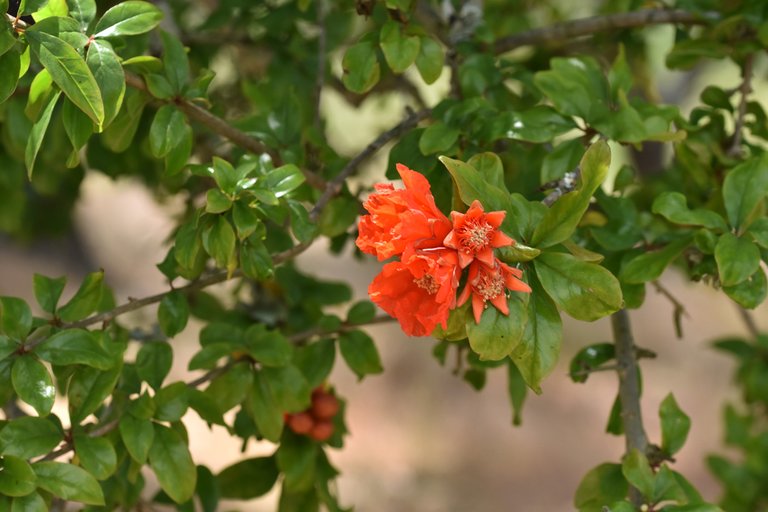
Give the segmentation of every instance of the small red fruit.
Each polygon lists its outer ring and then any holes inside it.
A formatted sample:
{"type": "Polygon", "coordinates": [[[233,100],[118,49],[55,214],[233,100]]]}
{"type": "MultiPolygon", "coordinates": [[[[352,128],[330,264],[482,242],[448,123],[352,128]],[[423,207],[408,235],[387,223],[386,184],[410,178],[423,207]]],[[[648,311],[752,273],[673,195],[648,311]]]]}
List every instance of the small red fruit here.
{"type": "Polygon", "coordinates": [[[338,399],[334,395],[324,392],[319,393],[315,392],[312,397],[311,413],[314,418],[318,420],[331,420],[338,412],[340,407],[338,399]]]}
{"type": "Polygon", "coordinates": [[[309,437],[317,441],[325,441],[329,439],[332,435],[334,431],[334,425],[329,421],[325,420],[316,422],[309,433],[309,437]]]}
{"type": "Polygon", "coordinates": [[[315,421],[309,413],[305,412],[302,412],[288,415],[286,423],[293,432],[300,435],[305,435],[310,433],[315,426],[315,421]]]}

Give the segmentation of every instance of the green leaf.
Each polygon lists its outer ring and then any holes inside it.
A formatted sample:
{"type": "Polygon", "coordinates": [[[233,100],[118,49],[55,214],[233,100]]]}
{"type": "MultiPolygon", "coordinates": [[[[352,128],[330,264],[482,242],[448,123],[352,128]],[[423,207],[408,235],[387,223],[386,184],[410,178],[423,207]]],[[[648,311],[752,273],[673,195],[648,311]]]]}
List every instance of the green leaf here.
{"type": "Polygon", "coordinates": [[[240,266],[244,275],[252,279],[261,281],[271,277],[273,270],[273,260],[266,247],[260,240],[255,241],[252,237],[240,246],[240,266]]]}
{"type": "Polygon", "coordinates": [[[763,303],[768,293],[768,284],[765,273],[762,268],[758,268],[756,272],[746,280],[736,285],[730,286],[724,286],[723,289],[729,297],[742,306],[749,309],[753,309],[763,303]]]}
{"type": "Polygon", "coordinates": [[[654,488],[654,474],[645,455],[634,447],[624,459],[622,466],[622,472],[624,476],[629,483],[640,491],[643,496],[649,499],[653,496],[654,488]]]}
{"type": "Polygon", "coordinates": [[[309,215],[305,206],[297,201],[288,199],[287,204],[289,208],[289,216],[292,230],[295,237],[301,242],[307,242],[313,239],[317,234],[317,225],[309,219],[309,215]]]}
{"type": "Polygon", "coordinates": [[[273,442],[278,442],[282,434],[284,425],[283,412],[277,403],[272,393],[268,379],[258,370],[254,372],[252,386],[249,395],[248,402],[253,419],[261,435],[266,439],[273,442]]]}
{"type": "Polygon", "coordinates": [[[170,85],[174,93],[178,95],[182,93],[189,79],[189,64],[186,52],[180,40],[166,32],[161,30],[160,34],[163,41],[163,46],[164,50],[162,59],[164,67],[164,71],[170,85]]]}
{"type": "Polygon", "coordinates": [[[690,237],[686,237],[670,243],[661,249],[641,254],[623,265],[620,274],[621,280],[627,283],[633,284],[639,284],[658,279],[666,268],[690,245],[690,237]]]}
{"type": "Polygon", "coordinates": [[[26,302],[21,299],[13,297],[0,297],[0,326],[3,332],[13,338],[21,340],[25,339],[32,327],[32,314],[30,309],[26,302]]]}
{"type": "Polygon", "coordinates": [[[189,306],[186,295],[178,291],[174,290],[164,296],[160,303],[158,310],[158,321],[162,331],[167,337],[174,337],[186,327],[189,315],[189,306]]]}
{"type": "Polygon", "coordinates": [[[428,155],[441,152],[445,152],[451,148],[456,142],[460,134],[460,129],[446,125],[439,120],[431,125],[423,132],[419,141],[419,149],[424,155],[428,155]]]}
{"type": "Polygon", "coordinates": [[[556,137],[577,127],[571,118],[565,117],[549,106],[540,105],[523,111],[514,111],[505,113],[495,120],[501,133],[508,138],[537,143],[549,142],[556,137]]]}
{"type": "Polygon", "coordinates": [[[252,384],[253,378],[253,372],[246,364],[237,364],[223,375],[213,380],[210,385],[206,388],[205,393],[208,395],[216,402],[223,413],[243,402],[252,384]]]}
{"type": "Polygon", "coordinates": [[[685,443],[691,424],[690,418],[680,409],[671,393],[666,396],[660,405],[659,413],[661,425],[662,441],[661,447],[668,455],[673,455],[679,451],[685,443]]]}
{"type": "Polygon", "coordinates": [[[184,415],[189,407],[189,393],[190,388],[183,382],[175,382],[158,390],[154,398],[156,409],[154,417],[160,421],[175,422],[180,420],[184,415]]]}
{"type": "Polygon", "coordinates": [[[158,342],[149,342],[142,345],[136,357],[136,371],[139,377],[148,383],[152,388],[156,390],[160,389],[163,381],[170,371],[173,359],[173,353],[171,345],[163,341],[158,342]]]}
{"type": "Polygon", "coordinates": [[[587,346],[580,350],[576,354],[572,359],[569,368],[569,376],[573,382],[580,383],[586,382],[591,372],[595,370],[607,362],[615,358],[615,345],[612,343],[595,343],[587,346]]]}
{"type": "Polygon", "coordinates": [[[189,388],[187,395],[189,405],[204,421],[210,424],[214,424],[227,426],[219,406],[209,395],[197,389],[189,388]]]}
{"type": "Polygon", "coordinates": [[[584,476],[577,489],[574,498],[574,506],[581,512],[601,512],[605,505],[624,499],[628,491],[628,485],[623,475],[621,464],[603,463],[592,469],[584,476]]]}
{"type": "Polygon", "coordinates": [[[19,52],[13,51],[8,51],[0,55],[0,103],[4,103],[15,91],[18,83],[20,71],[21,59],[19,52]]]}
{"type": "Polygon", "coordinates": [[[11,355],[18,351],[21,346],[18,342],[11,339],[4,335],[0,335],[0,361],[1,361],[7,358],[11,355]]]}
{"type": "Polygon", "coordinates": [[[515,294],[508,301],[509,315],[504,315],[494,307],[488,307],[481,316],[480,323],[476,324],[473,319],[468,321],[466,325],[467,334],[472,351],[479,355],[481,360],[500,360],[509,355],[512,350],[518,345],[524,333],[527,319],[527,312],[526,305],[528,298],[515,294]]]}
{"type": "Polygon", "coordinates": [[[318,445],[311,441],[308,437],[292,435],[289,439],[284,439],[277,451],[276,455],[277,465],[284,475],[284,485],[286,489],[293,491],[300,491],[309,489],[314,485],[317,465],[318,445]]]}
{"type": "Polygon", "coordinates": [[[417,36],[408,36],[403,33],[401,24],[393,20],[388,20],[383,26],[380,33],[380,46],[387,62],[392,71],[398,74],[404,72],[409,66],[415,62],[420,50],[420,38],[417,36]]]}
{"type": "Polygon", "coordinates": [[[125,94],[126,88],[124,72],[118,56],[108,42],[96,39],[89,44],[86,59],[86,63],[91,71],[99,87],[104,107],[104,125],[109,125],[120,110],[125,94]]]}
{"type": "Polygon", "coordinates": [[[569,238],[577,226],[588,207],[591,197],[604,180],[607,174],[611,159],[610,149],[605,141],[601,140],[591,146],[584,155],[580,163],[581,175],[581,185],[579,189],[565,194],[561,197],[549,208],[541,221],[537,225],[530,242],[533,247],[544,248],[557,244],[569,238]]]}
{"type": "Polygon", "coordinates": [[[262,376],[269,384],[270,389],[279,408],[284,412],[292,413],[302,411],[308,408],[310,403],[311,389],[306,379],[296,367],[291,365],[280,367],[264,367],[262,370],[262,376]]]}
{"type": "Polygon", "coordinates": [[[490,152],[474,154],[468,161],[468,165],[472,166],[487,181],[502,190],[506,190],[505,175],[502,160],[497,154],[490,152]]]}
{"type": "MultiPolygon", "coordinates": [[[[6,17],[0,21],[0,56],[5,54],[16,45],[17,39],[15,31],[9,19],[6,17]]],[[[8,10],[8,0],[2,0],[0,3],[0,7],[4,13],[8,10]]]]}
{"type": "Polygon", "coordinates": [[[105,504],[103,492],[95,478],[82,468],[70,464],[55,462],[39,462],[32,465],[38,479],[38,486],[55,496],[65,500],[81,502],[86,504],[100,506],[105,504]]]}
{"type": "Polygon", "coordinates": [[[213,177],[220,189],[229,196],[234,196],[239,181],[241,177],[238,171],[227,161],[221,158],[214,156],[212,160],[212,166],[208,169],[213,175],[213,177]]]}
{"type": "Polygon", "coordinates": [[[652,208],[653,213],[660,214],[671,222],[682,225],[701,226],[716,230],[727,231],[727,225],[724,219],[720,215],[713,211],[705,209],[688,210],[686,196],[678,192],[664,192],[655,199],[652,208]]]}
{"type": "Polygon", "coordinates": [[[28,177],[31,179],[36,159],[49,124],[53,110],[62,92],[57,90],[50,98],[37,121],[33,124],[32,129],[25,148],[25,163],[27,170],[28,177]]]}
{"type": "Polygon", "coordinates": [[[88,274],[75,294],[69,301],[58,310],[58,317],[65,322],[72,322],[83,319],[95,311],[96,311],[102,299],[104,285],[103,281],[104,273],[102,270],[88,274]]]}
{"type": "Polygon", "coordinates": [[[37,487],[37,478],[34,472],[28,463],[21,458],[10,455],[5,455],[0,461],[0,496],[20,497],[29,495],[33,493],[37,487]]]}
{"type": "Polygon", "coordinates": [[[193,496],[196,484],[197,472],[187,446],[178,433],[174,430],[159,424],[155,424],[155,437],[149,452],[149,465],[155,474],[162,489],[167,495],[177,503],[184,503],[193,496]]]}
{"type": "Polygon", "coordinates": [[[31,405],[41,417],[49,414],[54,403],[56,392],[52,378],[45,366],[33,356],[26,354],[17,358],[13,365],[12,374],[12,381],[14,389],[21,400],[31,405]]]}
{"type": "Polygon", "coordinates": [[[104,38],[142,34],[151,31],[159,24],[163,16],[162,11],[149,2],[130,0],[118,4],[107,10],[97,24],[94,30],[93,38],[104,38]]]}
{"type": "Polygon", "coordinates": [[[719,237],[714,253],[722,285],[728,287],[736,285],[746,280],[758,270],[760,263],[760,251],[754,243],[745,238],[737,237],[728,231],[719,237]]]}
{"type": "Polygon", "coordinates": [[[362,300],[352,305],[347,313],[347,322],[350,324],[362,324],[370,322],[375,318],[376,312],[376,308],[373,303],[367,300],[362,300]]]}
{"type": "Polygon", "coordinates": [[[348,366],[357,376],[360,381],[367,375],[381,373],[383,370],[377,349],[373,341],[368,335],[361,331],[357,330],[349,332],[343,333],[339,336],[339,347],[341,354],[348,366]]]}
{"type": "Polygon", "coordinates": [[[78,424],[89,415],[97,410],[108,396],[112,394],[122,370],[122,364],[117,364],[116,366],[106,371],[84,366],[77,369],[70,380],[67,391],[70,419],[72,424],[78,424]]]}
{"type": "MultiPolygon", "coordinates": [[[[233,204],[231,199],[218,189],[209,189],[206,194],[206,212],[216,214],[225,212],[232,208],[233,204]]],[[[238,233],[241,239],[244,238],[240,233],[240,229],[236,218],[235,223],[238,228],[238,233]]],[[[247,209],[247,205],[242,207],[247,209]]],[[[251,233],[249,233],[244,236],[248,236],[251,233]]]]}
{"type": "Polygon", "coordinates": [[[758,156],[753,157],[738,165],[729,171],[724,179],[722,192],[725,208],[730,225],[740,232],[746,229],[756,209],[768,190],[768,153],[762,153],[758,156]]]}
{"type": "Polygon", "coordinates": [[[122,440],[130,456],[139,464],[145,464],[148,457],[149,452],[154,440],[155,432],[152,420],[137,418],[129,414],[124,414],[119,421],[119,429],[122,440]]]}
{"type": "Polygon", "coordinates": [[[245,343],[248,349],[248,353],[258,362],[267,366],[284,366],[291,361],[293,353],[293,347],[287,338],[278,331],[274,330],[267,330],[263,324],[254,324],[245,331],[245,343]]]}
{"type": "Polygon", "coordinates": [[[81,364],[102,370],[107,370],[114,365],[113,359],[105,350],[91,331],[73,328],[58,332],[49,337],[35,348],[34,352],[38,357],[55,365],[68,365],[81,364]]]}
{"type": "Polygon", "coordinates": [[[125,93],[123,103],[120,112],[112,122],[101,134],[101,140],[107,148],[116,153],[121,153],[127,150],[130,146],[137,130],[146,104],[149,100],[148,96],[135,89],[128,89],[125,93]]]}
{"type": "Polygon", "coordinates": [[[593,321],[621,309],[622,301],[621,289],[618,281],[608,270],[595,264],[581,261],[568,254],[552,252],[543,252],[534,262],[538,277],[544,289],[559,307],[574,318],[586,321],[593,321]]]}
{"type": "Polygon", "coordinates": [[[94,125],[91,119],[77,107],[66,99],[62,109],[61,116],[65,131],[73,148],[73,150],[66,164],[68,168],[76,167],[80,162],[80,154],[79,150],[87,143],[94,131],[94,125]]]}
{"type": "Polygon", "coordinates": [[[39,19],[34,26],[34,30],[53,36],[63,41],[71,46],[80,53],[88,42],[88,37],[82,30],[78,22],[70,17],[63,15],[55,15],[43,19],[39,19]]]}
{"type": "Polygon", "coordinates": [[[18,9],[17,13],[21,15],[32,14],[37,12],[45,7],[49,0],[22,0],[18,2],[18,9]]]}
{"type": "Polygon", "coordinates": [[[525,325],[525,330],[520,341],[511,352],[510,356],[528,386],[537,393],[541,392],[540,383],[554,368],[557,362],[562,341],[562,322],[556,306],[552,300],[545,292],[536,278],[532,277],[528,280],[533,290],[527,304],[527,321],[525,325]]]}
{"type": "Polygon", "coordinates": [[[507,365],[507,393],[513,413],[512,420],[513,425],[518,426],[522,424],[522,409],[527,393],[526,383],[516,365],[510,360],[507,365]]]}
{"type": "Polygon", "coordinates": [[[35,30],[38,25],[34,25],[26,31],[26,36],[31,48],[42,64],[50,73],[53,80],[70,100],[91,118],[97,126],[101,127],[104,120],[104,106],[98,85],[93,75],[83,59],[74,48],[64,41],[52,35],[35,30]]]}
{"type": "Polygon", "coordinates": [[[236,238],[233,228],[224,216],[218,216],[212,226],[203,232],[202,239],[203,246],[208,254],[216,261],[217,266],[233,271],[236,264],[235,256],[236,238]]]}
{"type": "Polygon", "coordinates": [[[149,133],[150,149],[154,157],[161,158],[167,155],[175,148],[182,143],[185,132],[186,119],[183,113],[174,106],[167,104],[159,108],[154,118],[149,133]]]}
{"type": "Polygon", "coordinates": [[[10,512],[48,512],[48,506],[38,492],[34,492],[22,497],[18,497],[13,500],[10,512]]]}
{"type": "Polygon", "coordinates": [[[370,42],[361,42],[353,45],[347,50],[342,60],[343,74],[342,79],[345,86],[348,90],[361,94],[365,93],[378,83],[380,76],[380,67],[376,53],[376,47],[370,42]]]}
{"type": "Polygon", "coordinates": [[[115,473],[117,466],[117,456],[114,448],[111,442],[105,437],[92,437],[86,434],[75,434],[74,439],[74,449],[79,459],[81,466],[99,480],[105,480],[115,473]]]}
{"type": "Polygon", "coordinates": [[[536,73],[534,80],[536,85],[553,103],[558,111],[565,115],[572,115],[579,116],[588,121],[600,117],[609,110],[607,105],[609,97],[608,84],[597,61],[590,57],[553,58],[550,63],[551,69],[536,73]]]}
{"type": "Polygon", "coordinates": [[[306,378],[311,389],[313,389],[321,385],[325,379],[329,376],[334,365],[336,353],[335,348],[335,342],[331,339],[325,339],[295,348],[293,362],[296,366],[306,378]]]}
{"type": "Polygon", "coordinates": [[[270,171],[266,175],[259,179],[258,184],[260,187],[273,192],[277,198],[282,197],[299,187],[306,179],[304,175],[296,165],[292,164],[286,164],[270,171]]]}
{"type": "Polygon", "coordinates": [[[216,478],[223,498],[242,500],[249,500],[263,495],[270,491],[277,480],[279,473],[274,456],[246,459],[227,467],[220,472],[216,478]]]}
{"type": "Polygon", "coordinates": [[[22,417],[9,421],[0,431],[0,454],[17,456],[26,459],[46,454],[57,446],[61,441],[63,437],[61,432],[54,423],[48,419],[36,417],[22,417]]]}
{"type": "Polygon", "coordinates": [[[441,76],[444,65],[444,52],[442,47],[439,42],[432,37],[428,36],[421,36],[419,52],[415,62],[418,70],[425,83],[430,84],[434,83],[441,76]]]}
{"type": "Polygon", "coordinates": [[[95,18],[97,10],[95,0],[66,0],[66,3],[69,10],[69,16],[75,19],[79,24],[82,31],[85,32],[91,22],[95,18]]]}

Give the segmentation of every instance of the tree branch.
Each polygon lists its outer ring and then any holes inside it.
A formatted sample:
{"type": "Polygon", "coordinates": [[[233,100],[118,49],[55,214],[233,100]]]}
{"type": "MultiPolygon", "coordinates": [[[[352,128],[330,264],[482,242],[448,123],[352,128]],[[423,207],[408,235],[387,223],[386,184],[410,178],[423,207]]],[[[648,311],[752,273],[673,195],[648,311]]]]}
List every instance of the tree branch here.
{"type": "Polygon", "coordinates": [[[361,323],[353,323],[343,322],[335,329],[328,330],[317,327],[293,334],[287,337],[292,344],[301,344],[307,340],[312,338],[347,332],[354,330],[367,325],[373,325],[383,323],[387,323],[397,320],[389,315],[380,315],[367,322],[361,323]]]}
{"type": "MultiPolygon", "coordinates": [[[[645,454],[648,447],[648,440],[644,428],[640,400],[640,388],[639,373],[629,316],[626,310],[622,309],[613,314],[611,318],[618,369],[619,383],[619,395],[622,407],[621,416],[624,428],[627,454],[636,449],[645,454]]],[[[643,499],[638,490],[630,486],[630,501],[636,506],[642,505],[643,499]]]]}
{"type": "Polygon", "coordinates": [[[689,25],[697,25],[706,24],[710,21],[698,14],[681,10],[659,9],[647,9],[637,11],[584,18],[560,23],[547,27],[539,28],[513,35],[497,40],[495,44],[495,50],[497,54],[504,53],[520,47],[530,45],[561,44],[572,39],[605,31],[669,23],[689,25]]]}
{"type": "Polygon", "coordinates": [[[730,146],[727,152],[729,156],[739,156],[743,153],[741,147],[743,136],[743,132],[747,110],[749,94],[753,91],[751,84],[753,76],[754,53],[746,56],[742,69],[742,81],[738,89],[740,93],[740,99],[735,120],[733,136],[730,146]]]}
{"type": "Polygon", "coordinates": [[[389,130],[380,135],[360,152],[360,153],[350,160],[340,173],[327,183],[324,191],[309,214],[310,221],[316,222],[328,202],[341,192],[344,183],[357,169],[360,164],[380,149],[388,142],[400,135],[414,126],[422,120],[428,117],[431,113],[431,109],[425,109],[417,112],[411,112],[408,117],[389,130]]]}
{"type": "Polygon", "coordinates": [[[755,341],[759,337],[760,333],[759,329],[753,317],[749,311],[740,305],[736,305],[740,315],[749,333],[755,341]]]}

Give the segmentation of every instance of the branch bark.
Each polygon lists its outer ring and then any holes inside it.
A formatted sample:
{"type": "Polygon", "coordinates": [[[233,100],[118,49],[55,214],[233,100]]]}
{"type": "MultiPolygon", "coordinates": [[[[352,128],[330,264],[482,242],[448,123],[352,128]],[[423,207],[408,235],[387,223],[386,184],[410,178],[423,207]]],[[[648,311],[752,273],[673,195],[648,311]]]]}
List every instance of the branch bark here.
{"type": "Polygon", "coordinates": [[[743,131],[747,112],[748,100],[749,95],[752,91],[753,66],[754,62],[754,54],[750,54],[746,56],[742,69],[742,81],[738,89],[740,93],[740,99],[734,125],[733,137],[727,153],[731,156],[740,156],[742,152],[743,131]]]}
{"type": "Polygon", "coordinates": [[[697,14],[682,10],[658,9],[645,9],[638,11],[591,17],[569,21],[512,35],[495,41],[495,50],[497,54],[504,53],[523,46],[532,45],[561,44],[572,39],[606,31],[669,23],[687,25],[700,25],[710,23],[707,19],[697,14]]]}
{"type": "MultiPolygon", "coordinates": [[[[612,315],[611,320],[613,331],[618,369],[619,383],[619,395],[622,407],[621,416],[625,433],[626,454],[636,449],[645,454],[649,445],[643,422],[640,401],[640,388],[639,373],[634,343],[629,316],[626,310],[622,309],[612,315]]],[[[630,501],[636,506],[642,505],[643,499],[639,491],[633,487],[630,487],[630,501]]]]}

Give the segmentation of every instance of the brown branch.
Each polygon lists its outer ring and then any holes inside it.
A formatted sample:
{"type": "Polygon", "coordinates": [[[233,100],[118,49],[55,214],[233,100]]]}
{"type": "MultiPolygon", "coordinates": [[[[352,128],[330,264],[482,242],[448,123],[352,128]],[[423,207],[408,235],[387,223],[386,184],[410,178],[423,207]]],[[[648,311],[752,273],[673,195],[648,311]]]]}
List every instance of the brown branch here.
{"type": "Polygon", "coordinates": [[[760,336],[760,332],[758,327],[753,317],[749,311],[743,307],[737,304],[737,308],[748,331],[752,338],[756,340],[760,336]]]}
{"type": "Polygon", "coordinates": [[[683,335],[682,330],[682,316],[689,317],[689,315],[683,304],[679,300],[675,298],[673,294],[661,284],[658,280],[655,280],[650,283],[655,287],[657,292],[663,295],[672,303],[674,308],[673,315],[674,324],[677,338],[682,338],[683,335]]]}
{"type": "MultiPolygon", "coordinates": [[[[639,372],[629,316],[626,310],[622,309],[613,314],[611,318],[618,369],[617,373],[619,377],[619,395],[622,409],[621,416],[624,428],[627,454],[636,449],[645,454],[649,443],[644,429],[640,399],[640,387],[639,372]]],[[[637,507],[643,504],[643,499],[639,491],[635,487],[630,487],[630,501],[637,507]]]]}
{"type": "Polygon", "coordinates": [[[735,157],[742,155],[742,150],[741,146],[743,137],[743,132],[747,110],[749,94],[753,91],[751,84],[753,76],[754,53],[746,56],[742,69],[742,81],[738,89],[740,93],[740,99],[734,125],[733,137],[729,148],[727,154],[735,157]]]}
{"type": "Polygon", "coordinates": [[[395,318],[385,315],[380,315],[367,322],[361,323],[354,323],[342,322],[337,328],[328,330],[317,327],[293,334],[287,337],[292,344],[300,344],[314,337],[319,337],[348,332],[364,326],[392,322],[395,318]]]}
{"type": "Polygon", "coordinates": [[[417,124],[422,120],[428,117],[431,113],[431,109],[425,109],[417,112],[411,112],[408,117],[389,130],[380,135],[360,152],[360,153],[350,160],[340,173],[327,183],[324,191],[318,199],[313,208],[309,214],[310,221],[316,222],[328,202],[341,192],[344,183],[357,169],[360,164],[371,156],[388,142],[400,135],[417,124]]]}
{"type": "Polygon", "coordinates": [[[681,10],[659,9],[646,9],[632,12],[622,13],[591,17],[564,22],[516,34],[497,40],[495,44],[495,50],[497,54],[504,53],[520,47],[530,45],[561,44],[572,39],[606,31],[670,23],[688,25],[698,25],[710,23],[707,19],[698,14],[681,10]]]}

